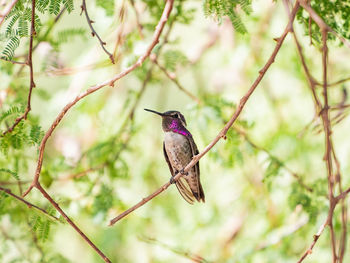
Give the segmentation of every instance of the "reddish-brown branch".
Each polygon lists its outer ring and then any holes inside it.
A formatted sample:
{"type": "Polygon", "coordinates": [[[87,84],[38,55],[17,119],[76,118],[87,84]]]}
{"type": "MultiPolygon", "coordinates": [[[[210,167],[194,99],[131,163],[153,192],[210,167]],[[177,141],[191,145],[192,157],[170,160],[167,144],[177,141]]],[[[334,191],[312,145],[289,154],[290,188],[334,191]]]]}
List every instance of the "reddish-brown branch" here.
{"type": "Polygon", "coordinates": [[[313,236],[313,241],[309,247],[298,261],[297,263],[301,263],[308,255],[312,253],[312,250],[315,245],[317,242],[319,238],[328,224],[329,223],[329,219],[327,216],[327,219],[320,227],[316,235],[313,236]]]}
{"type": "Polygon", "coordinates": [[[23,196],[26,196],[32,189],[34,187],[38,185],[39,181],[40,174],[42,166],[44,153],[47,141],[50,137],[55,129],[62,120],[66,113],[78,102],[87,96],[97,91],[106,86],[114,86],[114,83],[142,65],[143,62],[150,56],[151,52],[155,46],[159,41],[160,34],[161,34],[171,12],[174,0],[168,0],[165,5],[163,13],[155,30],[152,40],[145,53],[132,65],[110,79],[87,89],[86,91],[80,94],[71,102],[66,105],[61,111],[44,136],[40,145],[39,149],[39,153],[38,162],[34,178],[32,183],[28,189],[24,192],[23,196]]]}
{"type": "MultiPolygon", "coordinates": [[[[324,106],[322,110],[321,115],[323,123],[325,135],[325,146],[326,144],[324,159],[326,163],[328,178],[328,183],[329,187],[328,192],[330,208],[335,207],[334,192],[334,185],[335,181],[333,173],[332,158],[331,125],[329,118],[328,88],[327,79],[327,64],[328,54],[327,39],[328,29],[322,29],[322,56],[323,78],[323,88],[324,106]]],[[[329,216],[329,221],[328,223],[330,228],[332,249],[333,263],[336,263],[337,259],[336,244],[336,239],[334,230],[333,225],[333,209],[329,216]]]]}
{"type": "Polygon", "coordinates": [[[346,78],[333,82],[328,84],[328,87],[335,86],[336,86],[345,82],[350,81],[350,77],[347,78],[346,78]]]}
{"type": "Polygon", "coordinates": [[[39,183],[36,187],[42,194],[55,208],[65,219],[79,234],[98,254],[102,257],[104,261],[109,263],[111,262],[109,258],[86,236],[80,229],[67,215],[60,207],[51,197],[39,183]]]}
{"type": "Polygon", "coordinates": [[[112,63],[115,64],[115,61],[113,55],[105,48],[106,42],[104,42],[95,30],[93,26],[91,24],[95,22],[91,20],[88,13],[86,5],[86,1],[84,0],[82,0],[82,3],[81,8],[83,13],[84,11],[86,18],[86,19],[91,31],[91,33],[94,38],[95,35],[98,39],[102,48],[104,51],[109,57],[112,63]]]}
{"type": "Polygon", "coordinates": [[[0,27],[2,24],[5,19],[5,18],[10,12],[18,1],[19,0],[12,0],[12,1],[3,11],[0,15],[0,27]]]}
{"type": "Polygon", "coordinates": [[[150,58],[159,68],[177,87],[177,88],[183,92],[198,104],[201,104],[201,102],[197,97],[187,90],[181,85],[177,79],[175,74],[173,73],[169,73],[166,68],[159,64],[158,59],[157,61],[157,56],[152,54],[150,58]]]}
{"type": "Polygon", "coordinates": [[[2,191],[4,192],[23,203],[29,208],[34,208],[38,210],[46,215],[51,218],[57,220],[59,220],[60,219],[55,216],[50,214],[44,209],[39,207],[38,206],[31,203],[27,201],[21,197],[13,193],[12,192],[11,190],[6,188],[0,187],[0,191],[2,191]]]}
{"type": "Polygon", "coordinates": [[[33,45],[33,38],[35,34],[36,36],[35,25],[35,0],[32,0],[31,21],[30,39],[29,44],[28,58],[26,63],[21,66],[23,66],[28,65],[30,70],[30,80],[28,96],[27,102],[27,106],[25,111],[24,114],[17,118],[16,119],[13,125],[8,129],[2,133],[2,136],[13,131],[16,126],[23,120],[26,120],[29,112],[30,112],[31,108],[31,101],[32,89],[35,87],[33,69],[32,57],[33,45]]]}
{"type": "MultiPolygon", "coordinates": [[[[281,37],[277,39],[277,43],[270,57],[264,67],[259,71],[259,75],[245,95],[241,99],[239,104],[228,123],[224,127],[214,139],[211,143],[204,148],[202,152],[194,156],[191,161],[184,169],[185,174],[192,167],[221,139],[226,138],[226,134],[236,120],[238,118],[246,103],[258,85],[261,81],[267,71],[274,61],[286,37],[292,28],[292,24],[294,20],[296,13],[300,7],[297,1],[294,6],[288,23],[281,37]]],[[[164,191],[170,186],[170,182],[167,182],[153,193],[142,200],[135,205],[130,208],[111,220],[109,225],[111,226],[138,208],[142,206],[149,201],[164,191]]],[[[179,172],[174,178],[175,181],[184,175],[179,172]]]]}

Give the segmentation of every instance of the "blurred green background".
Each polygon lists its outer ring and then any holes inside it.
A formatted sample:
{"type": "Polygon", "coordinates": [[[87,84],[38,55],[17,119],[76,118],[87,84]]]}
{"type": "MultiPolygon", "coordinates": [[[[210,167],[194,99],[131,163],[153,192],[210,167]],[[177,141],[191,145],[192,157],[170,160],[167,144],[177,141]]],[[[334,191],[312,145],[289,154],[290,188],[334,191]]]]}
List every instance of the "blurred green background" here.
{"type": "MultiPolygon", "coordinates": [[[[45,152],[40,182],[73,220],[113,262],[296,262],[311,243],[314,235],[325,220],[328,212],[327,187],[327,174],[323,160],[324,137],[320,120],[314,119],[315,109],[292,37],[288,35],[276,59],[228,135],[200,160],[201,178],[207,202],[190,205],[183,200],[174,186],[113,226],[108,228],[109,221],[169,180],[170,174],[162,152],[163,135],[160,118],[142,110],[147,107],[159,111],[178,110],[183,113],[200,151],[215,137],[233,113],[239,100],[249,88],[266,62],[275,46],[274,38],[279,37],[289,19],[282,1],[257,0],[248,5],[252,12],[246,12],[239,4],[235,10],[240,20],[235,27],[225,13],[212,16],[207,6],[211,1],[186,1],[176,0],[174,9],[155,50],[159,64],[175,77],[182,87],[194,95],[198,102],[183,92],[150,60],[111,87],[106,87],[82,100],[68,112],[49,140],[45,152]],[[166,44],[163,36],[169,32],[166,44]]],[[[26,188],[34,176],[40,140],[64,106],[89,87],[104,81],[136,61],[148,45],[164,5],[163,1],[95,1],[86,4],[95,29],[106,43],[106,48],[116,57],[116,64],[111,64],[95,37],[91,36],[84,14],[80,15],[80,1],[74,1],[74,11],[64,11],[58,22],[54,22],[56,15],[47,11],[37,14],[42,22],[33,44],[39,43],[33,55],[35,84],[29,119],[21,123],[12,133],[0,138],[0,181],[18,195],[21,191],[16,184],[4,184],[20,180],[26,188]],[[142,37],[137,27],[133,3],[142,26],[142,37]]],[[[103,262],[100,258],[67,223],[54,221],[1,192],[0,199],[0,262],[103,262]]],[[[26,107],[29,79],[28,68],[0,60],[0,96],[1,132],[11,125],[26,107]]],[[[331,111],[331,117],[335,118],[333,136],[342,171],[344,188],[349,185],[349,122],[347,109],[331,111]]],[[[349,76],[350,50],[335,41],[329,45],[329,81],[333,82],[349,76]]],[[[303,46],[309,67],[317,79],[322,80],[320,44],[315,40],[311,46],[304,26],[296,21],[295,28],[303,46]]],[[[327,228],[305,262],[331,262],[330,236],[327,228]]],[[[349,85],[345,82],[329,89],[331,106],[341,102],[349,85]]],[[[40,192],[35,189],[25,198],[59,216],[40,192]]],[[[28,48],[28,38],[24,35],[12,59],[23,62],[28,48]]],[[[9,41],[4,34],[11,20],[7,19],[1,28],[0,47],[4,50],[9,41]]],[[[340,235],[340,207],[336,208],[334,219],[335,232],[340,235]]],[[[24,8],[30,8],[30,1],[20,1],[24,8]]],[[[344,263],[350,259],[347,252],[344,263]]],[[[65,7],[63,0],[59,10],[65,7]]],[[[302,21],[302,13],[297,20],[302,21]]]]}

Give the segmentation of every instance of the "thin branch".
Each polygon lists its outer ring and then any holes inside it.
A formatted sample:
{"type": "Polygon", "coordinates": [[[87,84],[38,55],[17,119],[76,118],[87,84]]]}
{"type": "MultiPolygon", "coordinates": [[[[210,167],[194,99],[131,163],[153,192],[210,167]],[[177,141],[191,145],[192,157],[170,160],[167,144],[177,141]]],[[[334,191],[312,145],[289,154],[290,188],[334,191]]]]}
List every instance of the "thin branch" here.
{"type": "Polygon", "coordinates": [[[143,39],[144,39],[143,31],[143,27],[141,23],[140,22],[140,16],[138,10],[136,9],[135,2],[134,0],[129,0],[130,4],[131,4],[132,8],[134,11],[136,20],[137,28],[139,32],[139,34],[142,40],[143,39]]]}
{"type": "Polygon", "coordinates": [[[341,193],[336,197],[335,196],[335,201],[338,202],[343,199],[345,199],[350,192],[350,187],[341,193]]]}
{"type": "Polygon", "coordinates": [[[322,234],[324,230],[328,224],[329,220],[327,216],[327,219],[320,227],[317,233],[313,237],[313,241],[309,247],[298,261],[297,263],[301,263],[308,255],[312,253],[312,250],[315,245],[317,242],[319,238],[322,234]]]}
{"type": "Polygon", "coordinates": [[[152,40],[145,53],[132,65],[110,79],[87,89],[86,91],[80,94],[71,102],[66,105],[61,111],[44,136],[40,145],[39,150],[39,157],[34,179],[30,187],[24,192],[24,197],[31,191],[33,187],[39,185],[39,178],[42,166],[44,153],[47,141],[52,134],[55,129],[62,120],[65,115],[74,105],[85,97],[95,92],[108,85],[113,87],[115,82],[127,75],[134,70],[142,65],[143,62],[150,56],[151,52],[156,45],[159,41],[160,36],[171,12],[174,0],[167,0],[166,4],[164,8],[163,13],[155,30],[152,40]]]}
{"type": "Polygon", "coordinates": [[[28,65],[28,62],[21,62],[12,60],[8,60],[1,57],[0,56],[0,60],[1,60],[14,64],[24,65],[28,65]]]}
{"type": "Polygon", "coordinates": [[[35,34],[36,36],[35,25],[35,0],[32,0],[31,21],[30,39],[29,43],[29,47],[27,63],[23,64],[22,66],[28,65],[30,70],[30,80],[28,96],[27,101],[27,106],[25,111],[24,114],[17,118],[16,119],[13,125],[8,129],[2,133],[2,136],[13,131],[16,126],[23,120],[26,120],[29,112],[31,109],[31,100],[32,90],[35,86],[33,70],[32,56],[33,46],[33,38],[35,34]]]}
{"type": "Polygon", "coordinates": [[[183,87],[179,82],[177,79],[175,74],[173,73],[169,73],[165,67],[159,64],[157,57],[154,53],[150,57],[150,58],[159,68],[177,87],[177,88],[183,92],[193,100],[197,102],[195,103],[202,104],[200,100],[194,95],[183,87]]]}
{"type": "Polygon", "coordinates": [[[0,26],[1,26],[6,17],[10,12],[18,1],[19,0],[12,0],[12,1],[0,15],[0,26]]]}
{"type": "Polygon", "coordinates": [[[109,57],[112,63],[115,64],[115,61],[113,55],[105,48],[106,42],[105,43],[97,33],[91,24],[95,22],[91,20],[88,13],[86,5],[86,1],[84,0],[82,0],[82,4],[81,7],[83,13],[84,11],[86,18],[86,19],[91,31],[91,33],[94,38],[95,35],[98,39],[102,48],[104,51],[109,57]]]}
{"type": "MultiPolygon", "coordinates": [[[[184,173],[188,172],[207,152],[211,150],[216,143],[221,139],[226,137],[227,132],[239,116],[244,107],[246,103],[261,81],[269,68],[274,61],[286,37],[292,28],[292,24],[294,20],[296,13],[299,8],[299,4],[297,1],[294,6],[288,23],[282,35],[277,40],[275,48],[270,57],[263,68],[259,71],[259,75],[245,95],[241,99],[239,104],[228,123],[224,127],[209,145],[206,146],[202,152],[194,156],[191,161],[184,169],[184,173]]],[[[143,199],[135,205],[130,208],[111,220],[109,225],[111,226],[138,208],[142,206],[164,191],[170,186],[170,182],[166,183],[155,191],[155,192],[143,199]]],[[[174,177],[174,181],[178,180],[184,174],[179,173],[174,177]]]]}
{"type": "MultiPolygon", "coordinates": [[[[323,87],[324,107],[321,114],[322,119],[324,128],[325,138],[325,142],[326,146],[324,159],[326,163],[328,177],[328,181],[329,189],[328,188],[330,208],[335,205],[334,196],[334,184],[335,182],[333,173],[332,162],[332,150],[331,135],[332,133],[331,128],[331,124],[329,118],[328,88],[327,81],[327,62],[328,56],[327,37],[328,31],[326,28],[322,30],[322,56],[323,78],[323,87]]],[[[330,228],[332,249],[333,263],[336,263],[337,259],[335,234],[333,226],[333,211],[329,217],[329,221],[328,223],[330,228]]]]}
{"type": "Polygon", "coordinates": [[[19,185],[31,183],[31,181],[0,181],[0,185],[19,185]]]}
{"type": "Polygon", "coordinates": [[[65,219],[79,234],[98,254],[102,257],[105,262],[111,263],[110,259],[87,237],[80,229],[67,215],[60,207],[51,197],[44,189],[39,183],[36,187],[42,194],[55,208],[65,219]]]}
{"type": "Polygon", "coordinates": [[[350,77],[346,78],[345,78],[332,83],[330,83],[329,82],[328,87],[335,86],[336,86],[345,82],[350,81],[350,77]]]}
{"type": "Polygon", "coordinates": [[[59,220],[59,218],[49,213],[44,209],[39,207],[38,206],[31,203],[27,201],[21,197],[13,193],[12,192],[10,189],[4,188],[0,186],[0,191],[2,191],[4,192],[23,203],[29,208],[34,208],[38,210],[46,215],[51,218],[55,220],[59,220]]]}

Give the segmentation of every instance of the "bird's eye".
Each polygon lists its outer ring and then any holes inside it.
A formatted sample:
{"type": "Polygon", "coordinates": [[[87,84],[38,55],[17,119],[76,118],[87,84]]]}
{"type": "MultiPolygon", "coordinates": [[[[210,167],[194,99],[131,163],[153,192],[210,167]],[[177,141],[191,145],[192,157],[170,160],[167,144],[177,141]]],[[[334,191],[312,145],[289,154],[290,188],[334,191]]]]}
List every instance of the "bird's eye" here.
{"type": "Polygon", "coordinates": [[[176,118],[179,118],[179,115],[177,113],[173,116],[176,118]]]}

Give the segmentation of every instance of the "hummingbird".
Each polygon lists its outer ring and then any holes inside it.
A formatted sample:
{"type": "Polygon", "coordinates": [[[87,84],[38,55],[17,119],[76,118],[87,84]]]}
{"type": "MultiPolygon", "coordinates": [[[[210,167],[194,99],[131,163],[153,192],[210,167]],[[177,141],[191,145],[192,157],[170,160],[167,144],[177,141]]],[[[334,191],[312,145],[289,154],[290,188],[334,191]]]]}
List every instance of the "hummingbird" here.
{"type": "MultiPolygon", "coordinates": [[[[170,169],[171,175],[170,183],[174,183],[173,178],[179,173],[184,173],[184,169],[188,163],[192,160],[193,156],[199,153],[196,145],[190,132],[186,128],[187,125],[184,116],[178,111],[167,111],[163,113],[148,109],[145,110],[156,114],[162,117],[162,128],[165,133],[163,145],[163,151],[165,159],[170,169]]],[[[193,204],[195,200],[205,202],[205,196],[200,181],[200,174],[199,163],[197,162],[184,176],[179,178],[175,183],[178,190],[181,195],[188,203],[193,204]]]]}

